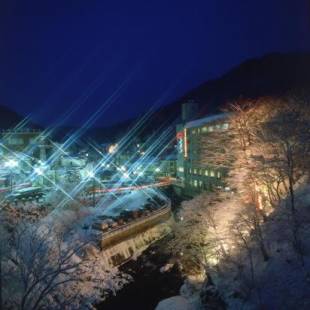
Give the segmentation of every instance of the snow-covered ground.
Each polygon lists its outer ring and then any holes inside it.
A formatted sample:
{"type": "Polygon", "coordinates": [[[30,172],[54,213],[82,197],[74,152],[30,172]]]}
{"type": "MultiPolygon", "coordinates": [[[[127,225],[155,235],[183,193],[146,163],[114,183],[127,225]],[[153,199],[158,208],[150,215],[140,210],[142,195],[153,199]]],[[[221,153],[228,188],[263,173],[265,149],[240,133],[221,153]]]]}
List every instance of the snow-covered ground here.
{"type": "Polygon", "coordinates": [[[140,209],[143,205],[147,203],[149,198],[155,197],[159,197],[162,199],[167,199],[159,191],[149,188],[144,190],[138,190],[125,193],[118,195],[114,195],[110,194],[102,197],[95,207],[90,206],[64,209],[65,208],[55,208],[50,214],[47,218],[47,221],[57,222],[62,223],[67,226],[71,224],[77,228],[83,226],[88,226],[99,216],[117,217],[123,210],[135,210],[140,209]]]}
{"type": "Polygon", "coordinates": [[[109,216],[116,216],[120,214],[124,209],[131,210],[136,210],[142,207],[146,203],[148,198],[152,198],[158,195],[158,191],[148,188],[149,189],[132,191],[121,196],[116,197],[111,201],[107,201],[105,197],[99,202],[97,208],[104,208],[103,214],[109,216]]]}
{"type": "Polygon", "coordinates": [[[195,309],[187,300],[187,299],[181,296],[175,296],[168,298],[161,301],[157,306],[155,310],[195,310],[195,309]]]}

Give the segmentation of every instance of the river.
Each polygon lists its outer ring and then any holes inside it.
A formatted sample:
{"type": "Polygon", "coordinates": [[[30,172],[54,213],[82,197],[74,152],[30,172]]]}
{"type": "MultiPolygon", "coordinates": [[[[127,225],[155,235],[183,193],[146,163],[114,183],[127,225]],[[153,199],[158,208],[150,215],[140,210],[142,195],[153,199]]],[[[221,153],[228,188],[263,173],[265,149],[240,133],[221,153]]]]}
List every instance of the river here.
{"type": "Polygon", "coordinates": [[[135,261],[130,261],[120,267],[121,270],[129,274],[133,277],[134,281],[130,283],[118,292],[116,296],[111,296],[95,307],[99,310],[110,310],[134,309],[153,310],[160,300],[179,294],[179,290],[183,282],[183,279],[181,274],[177,267],[173,267],[170,271],[164,272],[160,272],[160,268],[166,264],[169,260],[169,256],[161,254],[160,247],[161,249],[170,237],[166,237],[151,246],[135,261]]]}

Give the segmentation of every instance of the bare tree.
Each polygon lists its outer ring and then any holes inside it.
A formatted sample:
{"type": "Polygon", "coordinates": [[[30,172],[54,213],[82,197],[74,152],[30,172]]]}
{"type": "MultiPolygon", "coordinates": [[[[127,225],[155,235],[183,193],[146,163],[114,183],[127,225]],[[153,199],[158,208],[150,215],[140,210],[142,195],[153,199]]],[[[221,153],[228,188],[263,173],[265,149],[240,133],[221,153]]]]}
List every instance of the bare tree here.
{"type": "Polygon", "coordinates": [[[51,228],[35,226],[24,225],[17,229],[10,241],[9,250],[5,255],[4,262],[4,280],[7,285],[3,289],[6,306],[15,308],[26,309],[39,309],[43,307],[54,308],[61,308],[71,303],[73,304],[79,293],[79,288],[76,284],[81,281],[82,264],[85,262],[82,258],[85,241],[78,244],[70,245],[65,244],[63,239],[60,235],[56,235],[51,228]]]}
{"type": "MultiPolygon", "coordinates": [[[[288,205],[291,212],[291,223],[293,246],[303,262],[302,244],[298,234],[300,223],[298,219],[296,204],[295,193],[298,184],[309,177],[310,134],[309,125],[309,108],[305,110],[305,106],[295,101],[287,99],[271,106],[269,114],[270,116],[260,127],[255,136],[256,150],[256,154],[261,155],[254,158],[254,162],[257,168],[261,167],[262,163],[269,169],[265,175],[268,175],[271,183],[275,186],[277,196],[282,198],[289,197],[289,201],[288,205]]],[[[267,188],[272,192],[272,185],[267,188]]]]}
{"type": "Polygon", "coordinates": [[[231,152],[234,153],[235,160],[231,167],[229,183],[239,190],[245,203],[254,203],[265,221],[268,207],[276,207],[281,201],[289,197],[290,203],[293,245],[298,254],[302,256],[302,247],[298,235],[298,218],[296,214],[295,195],[295,189],[301,181],[309,176],[310,135],[309,130],[309,109],[306,104],[295,98],[262,98],[256,101],[234,103],[230,106],[234,112],[231,122],[231,128],[234,133],[231,152]]]}
{"type": "Polygon", "coordinates": [[[172,254],[178,258],[186,274],[198,274],[205,273],[207,254],[207,249],[208,245],[206,236],[208,230],[207,219],[205,215],[205,205],[210,201],[210,197],[205,197],[202,195],[190,201],[182,203],[182,207],[178,214],[178,218],[173,227],[174,238],[169,242],[169,249],[172,254]]]}

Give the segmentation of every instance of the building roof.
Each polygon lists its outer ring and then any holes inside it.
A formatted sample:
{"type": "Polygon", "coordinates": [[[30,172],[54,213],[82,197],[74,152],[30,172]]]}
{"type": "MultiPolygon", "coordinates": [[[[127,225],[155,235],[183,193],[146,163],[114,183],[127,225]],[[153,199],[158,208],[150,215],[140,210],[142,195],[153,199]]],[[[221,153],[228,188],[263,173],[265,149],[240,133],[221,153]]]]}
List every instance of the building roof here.
{"type": "Polygon", "coordinates": [[[224,119],[231,115],[231,113],[222,113],[220,114],[212,115],[202,118],[191,121],[185,124],[184,128],[187,128],[200,127],[206,124],[214,122],[220,120],[224,119]]]}

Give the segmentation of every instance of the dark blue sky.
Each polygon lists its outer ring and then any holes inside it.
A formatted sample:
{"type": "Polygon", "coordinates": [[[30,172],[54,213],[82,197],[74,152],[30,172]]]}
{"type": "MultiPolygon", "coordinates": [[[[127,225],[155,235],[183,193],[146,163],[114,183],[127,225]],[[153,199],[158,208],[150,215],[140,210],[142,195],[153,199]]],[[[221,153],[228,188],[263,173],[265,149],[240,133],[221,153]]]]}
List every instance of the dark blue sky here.
{"type": "Polygon", "coordinates": [[[138,1],[130,0],[116,1],[98,0],[26,1],[2,0],[0,10],[0,104],[7,105],[40,123],[49,124],[72,111],[64,123],[80,125],[99,108],[104,108],[104,113],[96,125],[105,126],[134,116],[146,110],[156,102],[163,104],[171,102],[202,82],[219,76],[246,59],[259,56],[272,52],[285,52],[310,49],[309,9],[307,0],[192,0],[138,1]]]}

